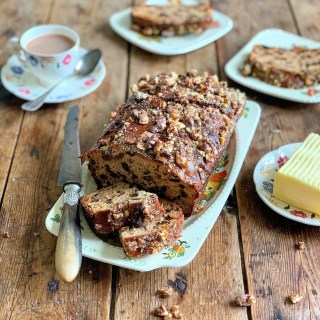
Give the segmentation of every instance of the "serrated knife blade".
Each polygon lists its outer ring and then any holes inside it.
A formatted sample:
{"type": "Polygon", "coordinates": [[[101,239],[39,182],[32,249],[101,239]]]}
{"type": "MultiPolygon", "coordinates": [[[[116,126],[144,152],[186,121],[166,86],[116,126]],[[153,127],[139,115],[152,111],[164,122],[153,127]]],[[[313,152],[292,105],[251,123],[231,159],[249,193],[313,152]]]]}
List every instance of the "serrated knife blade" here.
{"type": "Polygon", "coordinates": [[[58,183],[63,189],[63,205],[61,209],[61,216],[59,232],[56,246],[55,257],[55,265],[57,273],[62,280],[66,282],[72,282],[77,276],[81,267],[82,255],[82,244],[78,204],[80,195],[81,185],[81,169],[79,135],[78,122],[79,106],[71,107],[67,117],[65,128],[65,135],[58,183]]]}

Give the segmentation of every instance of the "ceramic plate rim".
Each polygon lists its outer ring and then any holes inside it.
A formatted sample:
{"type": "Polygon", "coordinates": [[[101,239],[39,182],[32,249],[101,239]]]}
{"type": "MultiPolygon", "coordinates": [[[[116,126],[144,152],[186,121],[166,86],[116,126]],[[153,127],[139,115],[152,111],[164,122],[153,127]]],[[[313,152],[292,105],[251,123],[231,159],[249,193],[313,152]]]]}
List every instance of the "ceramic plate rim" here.
{"type": "Polygon", "coordinates": [[[251,77],[243,77],[239,70],[243,63],[246,57],[251,51],[255,44],[269,45],[264,42],[267,37],[268,37],[277,35],[275,45],[276,47],[281,38],[285,37],[291,39],[296,42],[295,44],[303,46],[307,45],[313,48],[320,48],[320,42],[297,35],[298,34],[291,33],[282,29],[270,28],[271,29],[266,29],[259,32],[250,39],[225,65],[225,72],[230,79],[250,89],[272,96],[290,101],[302,103],[319,103],[320,101],[320,84],[314,86],[301,89],[296,89],[280,88],[267,83],[259,79],[251,77]],[[313,96],[309,96],[304,91],[308,92],[309,88],[313,89],[313,88],[317,89],[319,93],[313,96]]]}
{"type": "MultiPolygon", "coordinates": [[[[275,212],[284,217],[291,220],[307,225],[316,226],[320,226],[320,221],[316,220],[313,220],[309,218],[303,218],[290,214],[284,209],[277,207],[270,202],[267,198],[265,194],[260,190],[261,187],[259,181],[260,174],[259,173],[260,167],[270,158],[280,154],[282,150],[289,148],[291,153],[293,153],[293,149],[295,149],[302,145],[303,142],[296,142],[280,146],[279,148],[272,150],[262,156],[257,163],[254,170],[253,177],[255,188],[261,200],[271,209],[275,212]]],[[[291,205],[284,201],[280,201],[295,208],[297,208],[291,205]]],[[[297,210],[302,210],[301,208],[297,210]]],[[[302,211],[307,211],[306,209],[302,211]]]]}
{"type": "MultiPolygon", "coordinates": [[[[181,239],[192,245],[189,251],[184,256],[170,260],[165,259],[161,254],[167,254],[170,248],[164,250],[158,254],[135,259],[125,258],[123,252],[122,248],[111,247],[115,250],[107,251],[109,244],[103,242],[104,255],[86,251],[83,243],[83,256],[106,263],[112,264],[117,266],[139,271],[148,271],[159,268],[168,267],[180,267],[189,263],[196,255],[209,234],[225,203],[230,193],[238,175],[259,121],[261,110],[260,106],[255,102],[251,101],[247,101],[247,107],[249,110],[247,119],[245,115],[240,119],[236,128],[236,133],[234,137],[234,144],[233,161],[229,168],[229,175],[227,181],[216,198],[213,203],[209,203],[207,209],[185,229],[181,239]],[[200,234],[196,240],[194,234],[200,234]],[[201,233],[195,233],[201,230],[201,233]]],[[[45,223],[46,227],[50,233],[57,234],[58,225],[53,225],[51,219],[56,212],[55,207],[59,208],[61,197],[60,197],[48,214],[45,223]]],[[[91,241],[88,237],[92,233],[94,244],[98,247],[101,240],[94,235],[90,229],[86,239],[87,243],[91,241]]]]}
{"type": "MultiPolygon", "coordinates": [[[[67,102],[82,98],[86,96],[94,91],[99,88],[105,78],[107,74],[107,70],[106,66],[104,62],[101,57],[98,66],[101,66],[100,76],[98,77],[96,82],[85,91],[69,98],[57,99],[49,100],[44,103],[46,104],[54,104],[67,102]]],[[[6,78],[5,80],[5,75],[8,71],[9,65],[10,60],[14,58],[14,55],[10,55],[6,62],[1,69],[1,82],[5,89],[12,94],[17,97],[26,101],[34,100],[37,97],[33,97],[31,99],[22,93],[12,89],[8,84],[6,78]]],[[[81,47],[79,49],[82,54],[88,51],[88,49],[81,47]]],[[[60,84],[56,87],[59,88],[60,84]]],[[[51,96],[49,95],[48,99],[51,96]]]]}
{"type": "MultiPolygon", "coordinates": [[[[161,48],[152,48],[152,42],[145,41],[142,37],[141,39],[137,38],[137,35],[141,37],[139,33],[129,29],[122,30],[122,27],[119,28],[119,20],[125,18],[130,20],[130,15],[131,7],[112,14],[109,20],[109,23],[113,31],[123,38],[127,41],[144,50],[155,54],[169,56],[184,54],[198,49],[203,47],[217,40],[227,34],[233,27],[233,23],[232,19],[228,16],[216,10],[212,10],[212,15],[216,20],[220,19],[225,21],[226,25],[222,30],[222,28],[216,31],[215,33],[200,41],[192,41],[189,45],[188,38],[186,38],[186,46],[183,48],[171,48],[164,44],[161,48]]],[[[208,29],[203,32],[209,31],[208,29]]],[[[187,37],[188,35],[184,36],[187,37]]]]}

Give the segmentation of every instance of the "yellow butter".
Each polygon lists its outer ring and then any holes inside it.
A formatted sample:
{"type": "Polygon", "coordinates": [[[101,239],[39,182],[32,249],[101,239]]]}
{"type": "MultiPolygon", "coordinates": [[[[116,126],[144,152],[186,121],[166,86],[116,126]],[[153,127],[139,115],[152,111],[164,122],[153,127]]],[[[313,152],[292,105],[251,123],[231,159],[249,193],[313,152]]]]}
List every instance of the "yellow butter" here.
{"type": "Polygon", "coordinates": [[[279,170],[275,175],[273,193],[275,197],[294,206],[320,215],[320,135],[311,133],[292,156],[279,170]]]}

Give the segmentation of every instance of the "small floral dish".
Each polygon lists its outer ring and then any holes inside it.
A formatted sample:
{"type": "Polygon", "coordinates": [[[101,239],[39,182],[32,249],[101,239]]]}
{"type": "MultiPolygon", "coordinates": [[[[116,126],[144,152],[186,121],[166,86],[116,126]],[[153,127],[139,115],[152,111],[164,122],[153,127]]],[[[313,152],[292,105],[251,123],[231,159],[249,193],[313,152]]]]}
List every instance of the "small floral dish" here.
{"type": "Polygon", "coordinates": [[[320,226],[320,217],[314,213],[300,209],[278,199],[273,196],[273,186],[275,173],[279,170],[298,148],[303,143],[294,143],[285,145],[276,150],[269,152],[260,159],[255,168],[253,177],[257,192],[260,197],[272,210],[289,219],[305,224],[316,226],[320,226]]]}
{"type": "MultiPolygon", "coordinates": [[[[200,208],[200,212],[193,215],[185,221],[182,236],[173,246],[162,251],[156,254],[134,259],[126,256],[121,247],[107,243],[98,238],[91,230],[83,216],[81,214],[82,238],[82,249],[83,255],[92,259],[122,267],[139,271],[147,271],[163,267],[180,267],[189,263],[197,254],[208,235],[219,215],[232,189],[238,175],[256,129],[260,116],[261,111],[260,106],[256,103],[251,101],[247,101],[246,111],[238,123],[234,134],[224,156],[217,167],[213,172],[206,186],[203,194],[199,202],[200,208]]],[[[57,235],[61,216],[62,195],[48,214],[46,221],[46,227],[52,234],[57,235]]],[[[82,167],[82,181],[83,185],[82,194],[86,194],[96,190],[96,186],[87,168],[86,163],[82,167]]]]}
{"type": "MultiPolygon", "coordinates": [[[[187,34],[188,35],[166,37],[160,36],[145,36],[135,31],[131,30],[131,16],[130,18],[131,8],[129,8],[113,14],[110,18],[109,22],[112,29],[120,36],[129,42],[149,52],[161,55],[167,55],[169,56],[182,54],[196,50],[209,44],[222,37],[232,29],[233,25],[233,21],[227,16],[213,9],[212,16],[214,22],[212,26],[199,35],[187,34]]],[[[147,4],[152,5],[176,5],[176,2],[182,2],[183,5],[196,5],[197,1],[185,0],[180,1],[160,0],[154,1],[147,1],[147,4]]]]}
{"type": "MultiPolygon", "coordinates": [[[[8,60],[1,70],[1,80],[3,85],[9,92],[22,99],[30,101],[35,99],[48,90],[48,87],[40,83],[38,79],[34,76],[27,66],[20,61],[16,55],[12,55],[8,60]]],[[[102,60],[100,60],[99,64],[90,75],[83,77],[71,77],[65,80],[52,91],[47,98],[46,103],[59,103],[74,100],[85,96],[97,89],[101,84],[106,75],[106,68],[102,60]]],[[[87,52],[87,49],[80,48],[79,56],[81,56],[87,52]]]]}
{"type": "Polygon", "coordinates": [[[285,48],[300,47],[313,49],[320,47],[320,43],[279,29],[267,29],[260,32],[251,39],[225,66],[225,71],[228,77],[240,84],[249,88],[268,95],[291,101],[302,103],[320,103],[320,85],[299,89],[283,88],[274,86],[254,77],[242,75],[241,70],[245,61],[255,45],[261,45],[285,48]]]}

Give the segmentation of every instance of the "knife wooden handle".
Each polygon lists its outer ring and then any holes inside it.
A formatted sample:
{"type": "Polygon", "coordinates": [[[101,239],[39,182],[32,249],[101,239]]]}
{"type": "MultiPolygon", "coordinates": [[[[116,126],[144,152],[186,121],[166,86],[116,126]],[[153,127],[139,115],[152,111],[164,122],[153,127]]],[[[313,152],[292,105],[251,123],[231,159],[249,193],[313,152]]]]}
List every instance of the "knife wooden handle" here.
{"type": "Polygon", "coordinates": [[[59,276],[62,280],[66,282],[70,282],[74,280],[77,276],[79,272],[81,266],[82,256],[82,244],[80,227],[79,222],[78,207],[78,203],[72,205],[65,203],[62,209],[62,215],[58,237],[56,246],[55,259],[55,263],[56,271],[59,276]]]}

